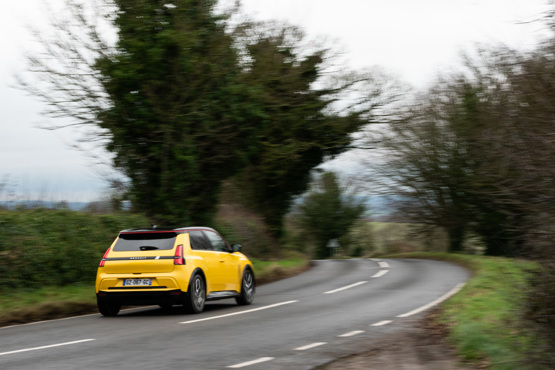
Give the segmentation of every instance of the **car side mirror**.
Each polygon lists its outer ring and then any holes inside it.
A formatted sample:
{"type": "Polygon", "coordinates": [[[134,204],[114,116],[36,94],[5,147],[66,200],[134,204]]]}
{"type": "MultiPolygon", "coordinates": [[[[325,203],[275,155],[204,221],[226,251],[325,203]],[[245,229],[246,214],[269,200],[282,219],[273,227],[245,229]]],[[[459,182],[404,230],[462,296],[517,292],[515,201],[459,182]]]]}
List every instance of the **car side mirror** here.
{"type": "Polygon", "coordinates": [[[242,248],[242,245],[240,244],[233,244],[232,247],[233,252],[240,252],[242,248]]]}

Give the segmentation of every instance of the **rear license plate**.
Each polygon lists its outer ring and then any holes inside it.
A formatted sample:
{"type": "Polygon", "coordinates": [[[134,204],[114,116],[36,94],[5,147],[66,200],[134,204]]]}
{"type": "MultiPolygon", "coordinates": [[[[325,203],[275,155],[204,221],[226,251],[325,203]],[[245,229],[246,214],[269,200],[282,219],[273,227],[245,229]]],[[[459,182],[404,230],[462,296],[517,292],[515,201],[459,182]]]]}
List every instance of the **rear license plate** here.
{"type": "Polygon", "coordinates": [[[148,286],[152,285],[152,279],[124,279],[123,284],[123,286],[148,286]]]}

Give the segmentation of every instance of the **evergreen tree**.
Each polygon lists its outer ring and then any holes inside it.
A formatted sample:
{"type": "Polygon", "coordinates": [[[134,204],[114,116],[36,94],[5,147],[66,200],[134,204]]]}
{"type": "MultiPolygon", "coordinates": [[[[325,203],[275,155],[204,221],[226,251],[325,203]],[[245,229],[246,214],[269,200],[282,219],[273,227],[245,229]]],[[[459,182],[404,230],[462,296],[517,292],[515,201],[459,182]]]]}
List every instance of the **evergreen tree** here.
{"type": "Polygon", "coordinates": [[[329,257],[329,252],[328,243],[332,240],[337,239],[349,232],[349,230],[365,211],[364,206],[352,196],[346,193],[339,183],[336,175],[332,172],[325,172],[316,180],[313,187],[306,196],[299,207],[299,211],[302,224],[307,233],[313,237],[316,243],[316,248],[314,252],[314,257],[319,259],[329,257]]]}
{"type": "Polygon", "coordinates": [[[111,106],[100,113],[100,126],[110,133],[107,148],[115,154],[114,163],[131,181],[130,193],[135,207],[162,223],[205,224],[210,222],[218,200],[218,194],[222,180],[237,171],[253,136],[249,98],[242,85],[237,54],[231,36],[226,33],[222,18],[214,15],[215,0],[179,0],[169,4],[165,1],[115,0],[119,13],[115,23],[119,30],[118,53],[98,60],[102,83],[110,98],[111,106]]]}
{"type": "Polygon", "coordinates": [[[262,214],[272,233],[277,237],[281,236],[283,218],[289,210],[293,199],[307,190],[311,170],[328,158],[349,149],[352,141],[351,135],[368,122],[362,117],[367,111],[359,107],[341,114],[329,109],[330,105],[353,84],[363,81],[366,77],[358,76],[341,80],[332,87],[315,87],[316,82],[324,76],[323,66],[326,56],[325,50],[304,51],[299,47],[304,36],[300,30],[294,27],[281,25],[267,33],[255,27],[251,30],[260,36],[247,47],[251,62],[245,77],[250,90],[255,91],[262,114],[256,122],[260,150],[237,180],[249,198],[252,208],[262,214]]]}

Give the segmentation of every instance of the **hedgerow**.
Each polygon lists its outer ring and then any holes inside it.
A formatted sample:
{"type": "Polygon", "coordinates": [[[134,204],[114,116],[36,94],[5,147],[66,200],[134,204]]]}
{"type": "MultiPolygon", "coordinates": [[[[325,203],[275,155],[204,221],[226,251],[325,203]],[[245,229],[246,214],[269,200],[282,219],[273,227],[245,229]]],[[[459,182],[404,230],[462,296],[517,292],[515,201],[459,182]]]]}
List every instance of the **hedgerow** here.
{"type": "Polygon", "coordinates": [[[148,226],[148,220],[141,215],[124,213],[96,214],[59,209],[31,209],[29,210],[0,210],[0,291],[8,291],[14,289],[32,289],[44,286],[59,286],[94,283],[98,263],[106,249],[110,246],[120,230],[132,227],[148,226]]]}

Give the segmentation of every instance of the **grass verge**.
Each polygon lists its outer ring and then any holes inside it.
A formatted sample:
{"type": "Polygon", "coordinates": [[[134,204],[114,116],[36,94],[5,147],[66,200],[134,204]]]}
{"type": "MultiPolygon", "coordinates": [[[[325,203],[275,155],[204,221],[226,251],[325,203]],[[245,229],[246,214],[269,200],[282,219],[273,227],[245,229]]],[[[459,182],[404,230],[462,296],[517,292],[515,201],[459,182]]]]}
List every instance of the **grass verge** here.
{"type": "MultiPolygon", "coordinates": [[[[39,289],[14,293],[0,293],[0,326],[12,325],[66,317],[97,312],[95,290],[93,285],[76,285],[63,287],[44,287],[39,289]]],[[[279,261],[265,261],[253,259],[258,284],[264,284],[295,275],[309,268],[311,263],[303,256],[293,256],[287,259],[279,261]]]]}
{"type": "Polygon", "coordinates": [[[256,273],[257,284],[264,284],[268,283],[296,275],[310,268],[310,261],[305,258],[307,257],[300,256],[292,257],[282,260],[270,261],[265,261],[254,259],[252,260],[256,273]]]}
{"type": "Polygon", "coordinates": [[[96,299],[94,290],[94,286],[80,285],[75,286],[57,287],[44,287],[36,290],[5,294],[1,294],[0,307],[0,326],[25,323],[44,320],[61,318],[76,315],[95,312],[96,308],[96,299]]]}
{"type": "Polygon", "coordinates": [[[464,361],[490,369],[532,369],[536,365],[528,364],[527,354],[537,342],[537,338],[527,329],[528,324],[524,322],[523,305],[526,299],[529,274],[537,267],[533,262],[511,259],[441,253],[411,253],[394,256],[402,257],[434,259],[447,261],[459,264],[471,270],[475,275],[460,292],[444,303],[437,318],[437,324],[448,327],[448,338],[464,361]]]}

